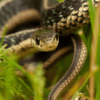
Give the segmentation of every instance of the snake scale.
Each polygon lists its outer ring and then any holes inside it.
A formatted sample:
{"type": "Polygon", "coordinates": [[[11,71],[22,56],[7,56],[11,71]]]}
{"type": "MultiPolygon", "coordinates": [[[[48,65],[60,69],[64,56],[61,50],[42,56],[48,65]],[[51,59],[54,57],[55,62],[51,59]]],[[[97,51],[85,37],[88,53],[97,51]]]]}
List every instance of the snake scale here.
{"type": "MultiPolygon", "coordinates": [[[[30,22],[32,26],[30,29],[23,31],[20,32],[13,35],[9,35],[5,37],[3,44],[7,43],[8,45],[7,49],[8,48],[11,48],[12,51],[19,51],[24,49],[24,50],[28,48],[32,48],[32,45],[30,41],[30,36],[35,33],[38,29],[33,30],[32,28],[34,21],[39,22],[39,25],[42,27],[47,27],[54,30],[54,32],[51,29],[51,33],[54,33],[52,34],[56,33],[62,36],[68,35],[73,33],[73,32],[81,27],[86,24],[89,23],[90,19],[89,14],[89,9],[87,0],[65,0],[62,2],[54,6],[49,8],[45,8],[43,5],[43,0],[5,0],[0,3],[0,34],[2,35],[6,24],[8,27],[7,33],[17,32],[14,30],[23,24],[27,26],[27,29],[30,22]]],[[[56,100],[60,94],[72,81],[77,75],[80,71],[85,61],[87,53],[87,51],[86,47],[84,43],[80,38],[79,36],[72,36],[72,40],[74,45],[74,53],[72,63],[69,69],[65,74],[58,82],[51,91],[49,95],[47,100],[56,100]]],[[[92,0],[95,8],[98,6],[99,0],[92,0]]],[[[35,38],[35,45],[39,45],[40,43],[40,42],[39,38],[35,38]]],[[[56,34],[54,37],[57,40],[56,34]]],[[[49,34],[48,32],[47,36],[49,34]]]]}

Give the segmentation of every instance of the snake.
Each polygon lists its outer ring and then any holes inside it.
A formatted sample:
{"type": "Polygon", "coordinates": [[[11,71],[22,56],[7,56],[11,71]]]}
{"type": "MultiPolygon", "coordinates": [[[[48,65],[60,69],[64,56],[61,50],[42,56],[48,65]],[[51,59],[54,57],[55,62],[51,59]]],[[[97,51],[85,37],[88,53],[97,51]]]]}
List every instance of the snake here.
{"type": "MultiPolygon", "coordinates": [[[[27,48],[31,48],[33,47],[42,51],[51,51],[57,48],[59,42],[59,36],[63,36],[73,34],[73,32],[86,24],[90,22],[89,9],[87,0],[65,0],[62,2],[52,7],[44,7],[43,2],[43,0],[9,0],[5,1],[5,0],[0,3],[0,20],[1,18],[0,27],[0,34],[2,35],[6,24],[8,27],[7,33],[10,33],[15,32],[16,28],[18,28],[18,26],[22,26],[22,24],[25,26],[29,25],[30,27],[29,23],[31,23],[32,27],[27,30],[22,31],[15,35],[16,34],[5,36],[3,44],[7,43],[8,45],[7,49],[8,48],[11,48],[11,51],[15,51],[26,50],[27,48]],[[34,21],[39,22],[39,28],[34,30],[31,28],[35,25],[33,23],[34,21]]],[[[85,61],[87,54],[87,49],[84,43],[79,36],[75,35],[76,36],[72,36],[72,41],[74,45],[74,51],[72,63],[68,70],[65,74],[57,83],[53,88],[50,93],[47,99],[48,100],[56,100],[63,90],[70,84],[80,71],[85,61]]],[[[100,1],[98,0],[92,0],[94,6],[96,9],[100,1]]]]}
{"type": "MultiPolygon", "coordinates": [[[[33,72],[35,71],[33,70],[35,70],[38,63],[41,62],[43,65],[43,69],[47,71],[48,71],[48,69],[52,68],[57,62],[69,54],[73,52],[73,48],[71,40],[71,37],[69,36],[65,37],[60,37],[61,42],[59,44],[57,48],[57,49],[54,50],[50,52],[39,52],[35,53],[32,57],[24,58],[18,63],[25,67],[26,69],[26,70],[30,72],[30,71],[33,72]],[[66,43],[66,38],[68,42],[69,40],[70,42],[71,43],[66,43]],[[31,67],[31,71],[30,69],[31,67]]],[[[20,76],[24,76],[24,74],[19,71],[18,71],[17,75],[20,76]]]]}

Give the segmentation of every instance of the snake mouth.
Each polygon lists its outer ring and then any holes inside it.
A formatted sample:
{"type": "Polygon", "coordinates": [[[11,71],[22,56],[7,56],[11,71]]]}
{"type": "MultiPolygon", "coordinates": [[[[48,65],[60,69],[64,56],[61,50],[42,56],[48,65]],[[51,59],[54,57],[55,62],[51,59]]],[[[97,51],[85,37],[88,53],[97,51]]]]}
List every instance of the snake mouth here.
{"type": "Polygon", "coordinates": [[[51,51],[55,50],[57,48],[58,44],[59,43],[54,44],[53,42],[53,45],[50,45],[46,46],[44,51],[48,52],[51,51]]]}
{"type": "Polygon", "coordinates": [[[31,40],[32,46],[37,49],[41,51],[47,52],[55,50],[57,48],[59,41],[56,41],[56,40],[50,43],[46,43],[40,42],[40,45],[36,45],[35,41],[32,39],[31,40]]]}

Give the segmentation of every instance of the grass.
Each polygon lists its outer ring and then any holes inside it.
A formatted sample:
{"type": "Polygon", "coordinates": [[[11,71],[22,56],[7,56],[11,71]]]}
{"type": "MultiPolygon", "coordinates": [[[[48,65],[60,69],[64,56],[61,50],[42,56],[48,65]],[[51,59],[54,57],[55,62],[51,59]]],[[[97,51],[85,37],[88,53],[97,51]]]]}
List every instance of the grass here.
{"type": "MultiPolygon", "coordinates": [[[[74,54],[70,54],[66,57],[56,64],[54,68],[49,70],[47,73],[42,69],[42,65],[40,62],[36,68],[35,72],[31,73],[27,72],[23,67],[18,64],[16,58],[7,56],[6,53],[10,51],[8,50],[4,51],[4,46],[0,48],[0,100],[32,100],[30,99],[39,100],[46,100],[51,88],[49,89],[45,87],[47,87],[52,84],[53,85],[57,82],[60,77],[63,76],[63,75],[69,67],[72,59],[72,55],[74,54]],[[45,73],[49,75],[52,75],[53,72],[54,74],[56,70],[56,74],[54,80],[53,78],[51,83],[51,79],[46,79],[44,76],[45,73]],[[18,69],[26,76],[24,77],[20,77],[15,74],[16,69],[18,69]]],[[[99,22],[98,15],[99,12],[96,13],[96,12],[91,2],[91,0],[87,0],[89,1],[90,14],[91,22],[91,26],[93,27],[90,27],[90,24],[84,26],[81,30],[82,33],[81,37],[86,45],[88,50],[88,55],[85,63],[81,71],[74,82],[68,87],[66,91],[67,91],[63,97],[65,98],[67,94],[67,99],[68,97],[69,96],[73,96],[71,100],[75,100],[76,95],[81,92],[87,97],[90,98],[97,100],[99,100],[100,96],[99,97],[100,91],[100,49],[100,32],[98,22],[99,22]],[[94,98],[89,95],[90,94],[95,95],[95,97],[94,98]],[[94,90],[92,93],[91,90],[94,90]],[[93,68],[92,70],[90,69],[93,68]],[[94,53],[94,57],[93,55],[94,53]],[[90,80],[90,84],[89,82],[90,80]],[[70,90],[69,88],[70,86],[70,90]]]]}
{"type": "MultiPolygon", "coordinates": [[[[16,59],[14,55],[7,55],[7,52],[9,52],[9,49],[8,49],[4,51],[5,45],[3,47],[2,44],[3,38],[1,42],[0,55],[0,100],[13,100],[17,99],[19,100],[23,99],[26,100],[30,100],[30,98],[34,98],[34,100],[43,100],[43,95],[44,91],[45,81],[44,72],[42,68],[42,64],[40,63],[38,64],[34,73],[30,73],[28,72],[21,66],[17,63],[16,64],[16,59]],[[21,71],[24,75],[25,76],[23,79],[22,77],[15,76],[17,75],[15,74],[17,69],[21,71]],[[24,79],[25,77],[26,77],[26,79],[24,79]],[[13,57],[13,61],[12,59],[13,57]]],[[[5,34],[7,28],[6,26],[4,33],[5,34]]],[[[3,37],[4,39],[4,36],[3,37]]]]}
{"type": "MultiPolygon", "coordinates": [[[[34,100],[43,100],[43,95],[45,83],[44,72],[42,69],[42,65],[40,64],[38,64],[38,65],[35,72],[34,71],[34,75],[33,73],[29,73],[18,64],[13,60],[5,55],[2,48],[4,48],[3,46],[0,50],[0,55],[1,53],[0,57],[1,61],[0,59],[0,71],[1,69],[0,74],[0,100],[15,100],[16,97],[16,99],[20,99],[22,98],[26,100],[31,99],[29,98],[34,98],[34,100]],[[17,69],[19,69],[24,74],[26,78],[25,80],[22,78],[15,75],[16,68],[17,69]]],[[[7,51],[8,53],[8,50],[7,51]]]]}

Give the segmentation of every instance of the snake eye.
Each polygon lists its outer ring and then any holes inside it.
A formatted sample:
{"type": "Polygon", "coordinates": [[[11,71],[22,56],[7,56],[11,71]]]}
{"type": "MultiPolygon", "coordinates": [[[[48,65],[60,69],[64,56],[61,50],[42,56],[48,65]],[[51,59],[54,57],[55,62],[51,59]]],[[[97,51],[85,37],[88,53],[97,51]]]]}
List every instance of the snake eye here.
{"type": "Polygon", "coordinates": [[[56,40],[59,40],[59,35],[57,33],[55,37],[56,37],[56,40]]]}
{"type": "Polygon", "coordinates": [[[39,45],[40,44],[40,40],[39,37],[36,37],[36,44],[39,45]]]}

